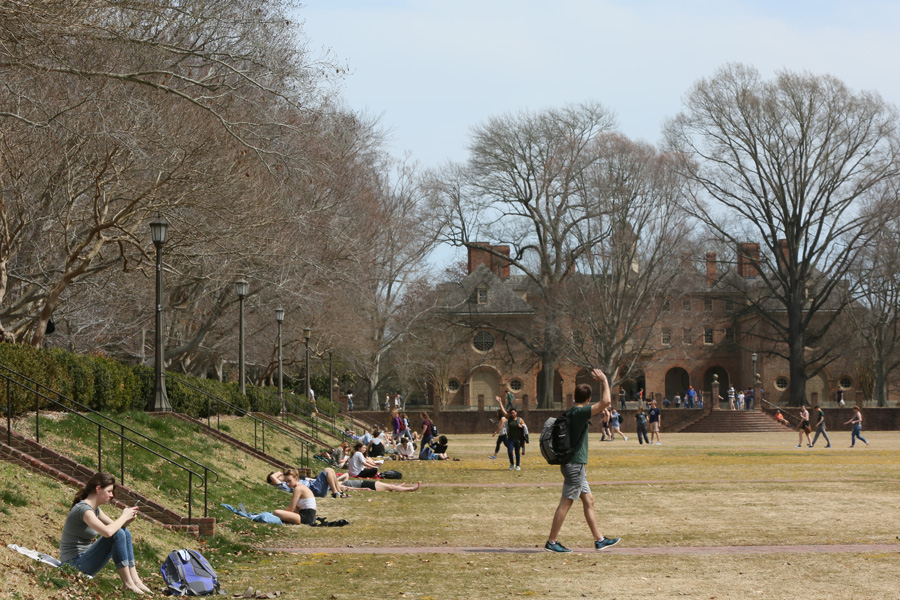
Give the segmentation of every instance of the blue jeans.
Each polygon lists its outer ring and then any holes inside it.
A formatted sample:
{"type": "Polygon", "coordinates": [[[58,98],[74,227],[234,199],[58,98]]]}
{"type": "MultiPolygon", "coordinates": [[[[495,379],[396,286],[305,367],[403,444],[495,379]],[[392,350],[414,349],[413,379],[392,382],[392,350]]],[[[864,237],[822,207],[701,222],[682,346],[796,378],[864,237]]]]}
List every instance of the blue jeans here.
{"type": "Polygon", "coordinates": [[[520,457],[521,441],[517,439],[515,440],[509,440],[508,438],[506,443],[509,461],[511,466],[515,465],[516,466],[520,466],[520,457]],[[515,455],[515,461],[513,460],[515,455]]]}
{"type": "Polygon", "coordinates": [[[861,429],[861,424],[854,424],[851,435],[851,446],[854,446],[856,439],[858,439],[863,442],[867,444],[867,440],[860,435],[861,429]]]}
{"type": "Polygon", "coordinates": [[[643,444],[645,440],[648,445],[650,443],[647,434],[647,429],[646,425],[640,426],[640,424],[637,428],[637,433],[639,444],[643,444]]]}
{"type": "Polygon", "coordinates": [[[132,538],[130,533],[126,528],[122,528],[109,538],[101,537],[91,544],[87,551],[67,562],[80,571],[88,575],[93,576],[103,568],[108,561],[112,558],[117,570],[124,567],[135,567],[135,562],[132,544],[132,538]]]}

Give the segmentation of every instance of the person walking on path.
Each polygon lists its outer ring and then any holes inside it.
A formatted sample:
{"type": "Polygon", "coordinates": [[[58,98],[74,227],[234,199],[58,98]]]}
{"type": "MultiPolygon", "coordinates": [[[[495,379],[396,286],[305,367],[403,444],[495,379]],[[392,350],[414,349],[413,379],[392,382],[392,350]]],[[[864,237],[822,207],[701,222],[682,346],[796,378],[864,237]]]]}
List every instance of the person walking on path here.
{"type": "Polygon", "coordinates": [[[621,421],[622,417],[613,407],[612,412],[610,417],[611,441],[615,439],[615,435],[618,434],[627,442],[629,438],[621,432],[621,421]]]}
{"type": "Polygon", "coordinates": [[[855,441],[858,439],[866,444],[866,447],[870,446],[867,440],[860,435],[862,420],[861,409],[857,406],[853,406],[854,413],[852,418],[844,423],[852,425],[851,442],[851,448],[855,447],[855,441]]]}
{"type": "Polygon", "coordinates": [[[592,390],[588,384],[577,384],[574,393],[574,406],[567,411],[575,443],[575,452],[568,462],[559,467],[564,479],[561,498],[553,517],[550,533],[544,549],[550,552],[572,552],[558,541],[558,536],[567,515],[575,500],[581,498],[585,519],[594,538],[594,549],[601,550],[619,543],[620,538],[606,538],[600,532],[596,514],[594,508],[594,498],[586,478],[586,465],[588,458],[588,431],[590,418],[597,415],[611,404],[611,395],[606,375],[599,369],[594,369],[591,374],[594,380],[602,384],[603,392],[601,401],[590,405],[592,390]]]}
{"type": "Polygon", "coordinates": [[[643,445],[646,440],[647,445],[651,445],[647,435],[647,417],[644,413],[642,406],[639,406],[636,416],[636,427],[639,444],[643,445]]]}
{"type": "Polygon", "coordinates": [[[660,436],[659,434],[661,425],[661,412],[657,405],[655,400],[650,401],[650,408],[648,411],[648,415],[650,435],[650,440],[648,443],[652,444],[654,437],[656,440],[656,445],[661,445],[660,436]]]}
{"type": "Polygon", "coordinates": [[[820,435],[823,435],[826,442],[827,443],[826,448],[831,448],[830,440],[826,432],[825,419],[825,414],[823,409],[816,405],[813,408],[816,413],[816,432],[812,442],[811,447],[814,447],[820,435]]]}
{"type": "Polygon", "coordinates": [[[809,413],[805,406],[806,405],[801,405],[799,416],[800,418],[800,423],[798,427],[798,431],[799,435],[797,448],[801,448],[804,434],[806,437],[807,447],[812,447],[810,436],[811,429],[810,428],[809,413]]]}
{"type": "Polygon", "coordinates": [[[601,411],[601,441],[612,441],[612,435],[610,431],[611,412],[610,412],[609,408],[606,408],[601,411]]]}

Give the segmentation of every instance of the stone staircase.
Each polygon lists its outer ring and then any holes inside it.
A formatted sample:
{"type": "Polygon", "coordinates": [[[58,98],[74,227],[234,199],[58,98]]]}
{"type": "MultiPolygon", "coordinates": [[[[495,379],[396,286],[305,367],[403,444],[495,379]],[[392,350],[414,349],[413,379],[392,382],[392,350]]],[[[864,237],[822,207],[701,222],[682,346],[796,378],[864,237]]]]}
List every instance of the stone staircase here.
{"type": "MultiPolygon", "coordinates": [[[[51,477],[79,490],[97,472],[44,445],[14,432],[9,436],[11,444],[7,444],[8,437],[6,428],[0,426],[0,458],[19,465],[39,474],[51,477]]],[[[142,517],[167,529],[178,530],[205,537],[214,535],[216,519],[211,517],[195,517],[189,519],[117,481],[116,497],[113,504],[121,508],[134,505],[140,499],[140,513],[142,517]]],[[[197,488],[195,496],[202,493],[197,488]]]]}
{"type": "MultiPolygon", "coordinates": [[[[271,455],[256,449],[252,446],[233,437],[215,428],[211,427],[199,420],[182,413],[161,413],[164,415],[199,427],[203,433],[231,446],[278,469],[284,470],[293,466],[271,455]]],[[[298,467],[301,476],[311,476],[311,469],[303,467],[298,467]]]]}
{"type": "Polygon", "coordinates": [[[766,432],[784,432],[787,428],[776,423],[774,419],[762,412],[755,410],[741,411],[715,410],[683,428],[681,431],[687,433],[721,433],[766,432]]]}

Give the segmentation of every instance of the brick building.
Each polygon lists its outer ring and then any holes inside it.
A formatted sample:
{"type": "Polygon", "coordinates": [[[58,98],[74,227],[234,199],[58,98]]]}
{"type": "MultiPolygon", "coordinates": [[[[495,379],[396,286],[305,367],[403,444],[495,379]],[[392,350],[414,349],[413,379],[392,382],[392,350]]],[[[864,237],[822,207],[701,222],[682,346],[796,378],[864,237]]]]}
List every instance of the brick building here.
{"type": "MultiPolygon", "coordinates": [[[[765,398],[776,404],[787,405],[789,381],[788,361],[776,356],[757,334],[766,326],[747,309],[742,291],[758,287],[759,244],[744,243],[737,249],[735,262],[723,268],[714,252],[706,253],[705,268],[685,286],[660,301],[660,315],[650,334],[650,341],[636,360],[638,366],[622,383],[631,400],[639,388],[659,399],[683,395],[690,384],[709,402],[714,380],[718,381],[722,397],[731,384],[737,389],[753,387],[754,358],[765,398]]],[[[487,406],[508,386],[520,403],[526,399],[533,408],[543,376],[540,360],[526,345],[502,330],[526,331],[530,326],[538,326],[539,312],[533,302],[536,292],[527,277],[510,274],[508,247],[483,244],[468,249],[468,276],[446,290],[447,309],[459,325],[464,340],[452,357],[448,378],[434,387],[445,407],[476,407],[480,397],[487,406]]],[[[808,403],[832,407],[839,388],[848,402],[857,401],[856,363],[848,357],[831,363],[806,383],[808,403]]],[[[560,404],[570,399],[574,383],[592,381],[586,372],[562,359],[554,375],[554,402],[560,404]]],[[[771,309],[775,315],[780,308],[772,303],[771,309]]]]}

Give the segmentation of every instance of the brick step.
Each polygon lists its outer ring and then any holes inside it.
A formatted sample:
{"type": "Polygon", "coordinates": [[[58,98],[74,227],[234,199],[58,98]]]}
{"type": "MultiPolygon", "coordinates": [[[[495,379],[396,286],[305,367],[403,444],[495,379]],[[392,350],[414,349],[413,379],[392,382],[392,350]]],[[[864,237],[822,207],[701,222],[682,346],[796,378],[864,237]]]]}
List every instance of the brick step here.
{"type": "Polygon", "coordinates": [[[766,415],[756,411],[713,411],[702,418],[686,427],[681,431],[691,433],[702,433],[783,432],[785,428],[766,415]]]}

